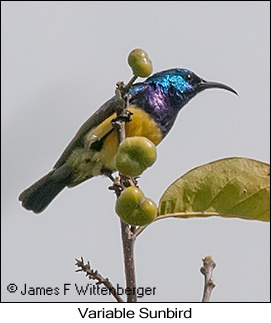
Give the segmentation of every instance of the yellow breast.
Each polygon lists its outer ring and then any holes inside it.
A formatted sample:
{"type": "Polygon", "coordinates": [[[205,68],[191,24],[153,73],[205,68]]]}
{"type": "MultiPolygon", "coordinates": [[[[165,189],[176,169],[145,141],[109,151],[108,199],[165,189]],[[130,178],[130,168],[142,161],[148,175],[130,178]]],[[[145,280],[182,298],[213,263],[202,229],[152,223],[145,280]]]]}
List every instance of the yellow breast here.
{"type": "MultiPolygon", "coordinates": [[[[85,148],[79,148],[69,157],[69,164],[76,170],[74,179],[75,185],[91,177],[101,174],[101,169],[105,168],[114,171],[114,157],[117,151],[118,145],[117,133],[114,131],[109,134],[105,139],[100,151],[96,151],[92,149],[89,149],[92,143],[106,135],[112,128],[111,121],[116,118],[116,114],[113,114],[98,126],[90,131],[85,137],[84,141],[85,145],[85,148]]],[[[157,145],[162,141],[162,133],[154,120],[144,111],[131,104],[128,111],[132,112],[131,119],[133,119],[125,124],[126,137],[143,136],[147,138],[157,145]]]]}

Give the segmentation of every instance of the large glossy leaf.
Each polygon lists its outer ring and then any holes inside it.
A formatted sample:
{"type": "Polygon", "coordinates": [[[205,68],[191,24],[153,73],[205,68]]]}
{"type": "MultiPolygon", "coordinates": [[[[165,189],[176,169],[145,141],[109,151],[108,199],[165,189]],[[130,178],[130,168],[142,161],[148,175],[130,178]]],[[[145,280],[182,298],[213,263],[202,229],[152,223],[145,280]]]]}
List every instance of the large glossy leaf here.
{"type": "Polygon", "coordinates": [[[251,219],[263,221],[270,221],[270,167],[268,164],[254,160],[245,158],[228,158],[209,163],[194,169],[190,171],[177,180],[166,190],[159,203],[159,215],[157,220],[169,216],[184,218],[193,217],[217,216],[230,217],[237,217],[245,219],[251,219]]]}

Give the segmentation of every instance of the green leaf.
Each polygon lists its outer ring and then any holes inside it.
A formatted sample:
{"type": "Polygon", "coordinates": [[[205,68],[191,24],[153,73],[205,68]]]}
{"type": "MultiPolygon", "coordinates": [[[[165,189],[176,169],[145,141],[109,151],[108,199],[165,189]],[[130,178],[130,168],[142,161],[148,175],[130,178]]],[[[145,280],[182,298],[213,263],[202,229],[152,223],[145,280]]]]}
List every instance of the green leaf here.
{"type": "Polygon", "coordinates": [[[270,165],[255,160],[244,158],[228,158],[209,163],[196,168],[188,172],[173,183],[165,192],[159,202],[159,215],[156,220],[171,216],[183,218],[196,217],[216,216],[229,217],[237,217],[245,219],[251,219],[263,221],[270,221],[270,165]]]}

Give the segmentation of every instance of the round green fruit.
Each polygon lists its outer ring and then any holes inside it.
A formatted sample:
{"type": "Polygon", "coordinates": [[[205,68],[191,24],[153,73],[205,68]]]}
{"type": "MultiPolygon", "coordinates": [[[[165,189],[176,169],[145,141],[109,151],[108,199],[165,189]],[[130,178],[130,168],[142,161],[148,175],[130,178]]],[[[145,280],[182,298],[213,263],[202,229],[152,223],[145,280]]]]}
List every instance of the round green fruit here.
{"type": "Polygon", "coordinates": [[[157,214],[157,207],[155,203],[155,202],[148,198],[145,198],[144,202],[142,203],[141,203],[138,214],[136,216],[133,222],[136,223],[132,225],[136,225],[140,226],[145,225],[153,221],[155,218],[157,214]]]}
{"type": "Polygon", "coordinates": [[[157,207],[155,203],[151,200],[147,198],[145,198],[143,192],[139,188],[133,187],[127,187],[121,194],[118,198],[116,204],[116,212],[124,222],[134,226],[140,226],[145,225],[151,222],[155,219],[157,212],[157,207]]]}
{"type": "Polygon", "coordinates": [[[128,57],[128,63],[132,69],[135,76],[143,77],[147,77],[151,75],[153,69],[152,67],[152,63],[148,56],[148,55],[144,50],[140,49],[135,49],[130,52],[130,53],[128,57]]]}
{"type": "Polygon", "coordinates": [[[116,204],[116,212],[120,217],[124,217],[128,216],[131,211],[132,210],[136,209],[143,202],[144,202],[145,198],[143,193],[139,188],[130,186],[123,191],[122,191],[120,196],[118,198],[116,204]]]}
{"type": "Polygon", "coordinates": [[[124,175],[133,177],[138,176],[147,168],[151,166],[155,161],[157,157],[156,148],[152,141],[144,137],[134,136],[136,137],[129,137],[124,140],[120,145],[114,159],[116,169],[122,174],[124,175]]]}

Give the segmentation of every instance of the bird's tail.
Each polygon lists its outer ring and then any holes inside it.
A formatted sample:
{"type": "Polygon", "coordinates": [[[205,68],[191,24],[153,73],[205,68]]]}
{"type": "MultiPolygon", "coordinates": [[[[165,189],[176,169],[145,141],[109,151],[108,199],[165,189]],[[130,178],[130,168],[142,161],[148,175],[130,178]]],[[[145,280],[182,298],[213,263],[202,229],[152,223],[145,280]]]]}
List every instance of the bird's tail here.
{"type": "Polygon", "coordinates": [[[50,203],[70,182],[71,174],[71,169],[64,165],[59,168],[53,170],[32,185],[21,193],[18,200],[22,201],[22,206],[27,209],[31,210],[35,213],[39,213],[43,211],[50,203]]]}

